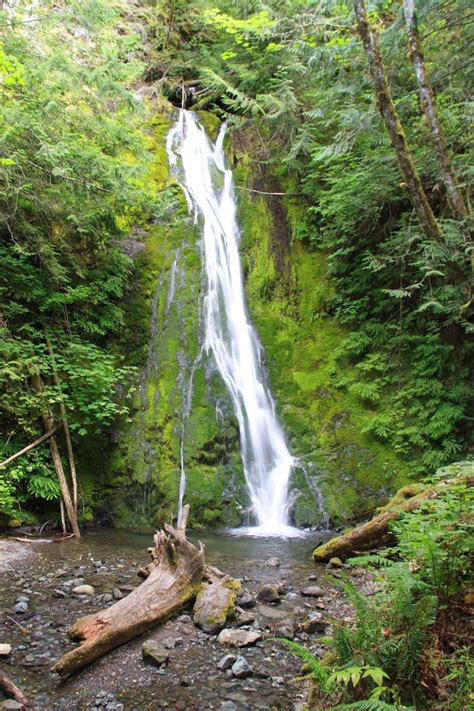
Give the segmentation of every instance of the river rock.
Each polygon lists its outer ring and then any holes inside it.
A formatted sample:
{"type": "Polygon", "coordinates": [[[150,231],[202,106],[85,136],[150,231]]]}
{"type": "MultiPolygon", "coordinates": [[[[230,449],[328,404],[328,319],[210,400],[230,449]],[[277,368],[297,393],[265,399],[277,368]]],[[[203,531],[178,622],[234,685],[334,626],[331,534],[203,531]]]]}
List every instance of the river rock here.
{"type": "Polygon", "coordinates": [[[237,618],[236,622],[237,626],[241,626],[248,625],[252,624],[255,620],[255,614],[236,606],[235,610],[237,614],[237,618]]]}
{"type": "Polygon", "coordinates": [[[15,711],[20,710],[24,708],[22,704],[15,700],[11,699],[8,699],[0,703],[0,711],[15,711]]]}
{"type": "Polygon", "coordinates": [[[72,593],[78,595],[86,595],[90,596],[94,595],[94,590],[93,586],[85,584],[75,586],[72,590],[72,593]]]}
{"type": "Polygon", "coordinates": [[[234,663],[231,668],[232,675],[237,678],[245,678],[251,676],[253,672],[252,668],[245,658],[239,655],[234,663]]]}
{"type": "Polygon", "coordinates": [[[114,588],[112,593],[113,597],[115,600],[119,600],[123,598],[124,596],[120,589],[116,588],[114,588]]]}
{"type": "Polygon", "coordinates": [[[309,586],[301,590],[301,594],[306,597],[322,597],[326,594],[324,590],[320,587],[316,586],[309,586]]]}
{"type": "Polygon", "coordinates": [[[240,608],[246,609],[254,607],[256,604],[256,600],[248,591],[244,591],[238,598],[238,603],[240,608]]]}
{"type": "Polygon", "coordinates": [[[169,652],[158,642],[154,640],[148,640],[143,643],[142,650],[142,655],[144,660],[152,663],[157,666],[161,666],[165,664],[169,659],[169,652]]]}
{"type": "Polygon", "coordinates": [[[230,700],[221,703],[220,710],[221,711],[237,711],[238,708],[235,703],[230,700]]]}
{"type": "Polygon", "coordinates": [[[254,630],[236,629],[226,628],[221,631],[218,637],[218,641],[220,644],[238,647],[250,646],[255,644],[258,641],[262,639],[262,635],[260,631],[254,630]]]}
{"type": "Polygon", "coordinates": [[[304,632],[309,633],[322,632],[327,628],[327,623],[322,614],[318,612],[314,612],[309,615],[307,619],[302,621],[300,624],[300,629],[304,632]]]}
{"type": "Polygon", "coordinates": [[[13,607],[13,611],[18,614],[22,614],[28,611],[28,604],[25,602],[19,602],[13,607]]]}
{"type": "Polygon", "coordinates": [[[221,658],[217,664],[218,669],[222,671],[226,671],[226,670],[231,668],[237,658],[235,655],[231,654],[227,654],[221,658]]]}
{"type": "Polygon", "coordinates": [[[273,556],[266,561],[266,566],[269,567],[278,567],[281,565],[281,561],[277,557],[273,556]]]}
{"type": "Polygon", "coordinates": [[[341,559],[337,557],[334,557],[329,560],[328,566],[332,568],[341,568],[343,567],[343,563],[341,559]]]}
{"type": "Polygon", "coordinates": [[[234,608],[236,597],[235,591],[231,590],[221,581],[209,585],[203,586],[198,594],[194,607],[194,622],[206,632],[212,634],[217,633],[224,628],[228,615],[234,608]]]}
{"type": "Polygon", "coordinates": [[[15,602],[18,603],[19,603],[23,602],[28,604],[30,600],[30,598],[24,595],[21,595],[17,597],[15,602]]]}
{"type": "Polygon", "coordinates": [[[258,592],[257,596],[257,600],[261,602],[274,603],[278,603],[280,600],[280,595],[278,589],[275,585],[269,584],[265,584],[258,592]]]}
{"type": "Polygon", "coordinates": [[[12,648],[11,644],[5,643],[1,643],[0,646],[0,656],[6,656],[10,655],[12,648]]]}

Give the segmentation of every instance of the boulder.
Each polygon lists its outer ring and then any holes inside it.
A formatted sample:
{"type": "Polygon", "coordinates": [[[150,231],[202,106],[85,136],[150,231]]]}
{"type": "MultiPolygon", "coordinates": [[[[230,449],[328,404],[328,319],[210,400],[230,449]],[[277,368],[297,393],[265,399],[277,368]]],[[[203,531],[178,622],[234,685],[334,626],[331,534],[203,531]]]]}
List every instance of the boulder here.
{"type": "Polygon", "coordinates": [[[229,589],[226,585],[226,581],[220,581],[207,585],[203,585],[197,596],[194,608],[194,622],[206,632],[214,635],[224,628],[229,613],[233,610],[236,599],[236,594],[234,590],[229,589]]]}
{"type": "Polygon", "coordinates": [[[220,644],[237,647],[242,647],[254,645],[258,641],[262,639],[262,635],[260,631],[254,630],[236,629],[226,628],[221,631],[218,637],[218,641],[220,644]]]}
{"type": "Polygon", "coordinates": [[[148,640],[143,643],[142,650],[142,655],[144,660],[149,662],[157,666],[161,666],[165,664],[169,659],[169,653],[161,644],[154,640],[148,640]]]}

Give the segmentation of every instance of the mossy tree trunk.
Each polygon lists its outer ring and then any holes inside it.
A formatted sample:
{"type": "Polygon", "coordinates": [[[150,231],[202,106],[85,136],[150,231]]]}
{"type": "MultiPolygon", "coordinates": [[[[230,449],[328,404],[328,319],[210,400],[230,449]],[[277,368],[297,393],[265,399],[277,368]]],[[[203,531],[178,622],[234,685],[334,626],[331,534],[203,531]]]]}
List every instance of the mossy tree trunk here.
{"type": "Polygon", "coordinates": [[[429,238],[438,242],[444,242],[443,234],[429,204],[418,173],[409,149],[405,134],[397,113],[385,73],[378,34],[370,25],[364,0],[354,0],[354,5],[357,21],[357,28],[362,40],[368,59],[370,72],[373,83],[377,105],[385,124],[390,140],[395,151],[399,166],[419,220],[422,229],[429,238]]]}
{"type": "Polygon", "coordinates": [[[467,216],[467,209],[450,161],[443,133],[437,113],[434,95],[425,62],[421,39],[413,0],[403,0],[405,17],[408,35],[410,59],[414,67],[419,88],[421,104],[434,148],[441,177],[445,186],[449,203],[453,214],[457,219],[462,220],[467,216]]]}

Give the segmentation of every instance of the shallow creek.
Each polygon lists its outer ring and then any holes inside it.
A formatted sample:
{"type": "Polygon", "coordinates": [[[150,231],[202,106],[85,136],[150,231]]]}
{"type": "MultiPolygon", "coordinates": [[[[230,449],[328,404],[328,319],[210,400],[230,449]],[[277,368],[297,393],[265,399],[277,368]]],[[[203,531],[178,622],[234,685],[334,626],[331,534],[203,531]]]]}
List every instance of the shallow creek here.
{"type": "Polygon", "coordinates": [[[149,709],[220,709],[227,711],[250,709],[284,710],[299,709],[304,686],[295,680],[300,670],[300,663],[279,644],[269,639],[275,636],[290,636],[304,643],[315,641],[297,628],[297,622],[313,611],[324,609],[324,615],[337,605],[339,596],[325,580],[325,567],[312,564],[311,551],[322,535],[316,534],[290,539],[240,537],[224,532],[189,534],[192,540],[200,539],[205,544],[206,562],[242,580],[244,588],[254,596],[265,582],[280,585],[282,593],[279,604],[258,604],[249,611],[255,616],[254,624],[264,633],[264,640],[253,647],[236,650],[220,645],[215,636],[206,634],[195,627],[187,611],[111,653],[70,679],[62,681],[49,672],[50,664],[72,646],[66,630],[76,618],[110,605],[118,597],[128,594],[140,581],[136,573],[138,566],[148,563],[146,549],[151,543],[151,535],[117,530],[99,530],[85,534],[80,545],[71,540],[58,543],[16,543],[16,547],[31,549],[31,554],[12,557],[0,572],[0,642],[12,643],[13,653],[2,663],[6,671],[23,691],[34,699],[39,710],[72,709],[122,711],[149,709]],[[143,662],[141,647],[145,639],[164,641],[170,648],[170,661],[160,669],[143,662]],[[234,678],[230,671],[221,671],[216,664],[228,652],[244,656],[254,673],[246,679],[234,678]],[[323,598],[302,597],[300,590],[314,584],[323,586],[327,592],[323,598]],[[71,588],[82,583],[92,585],[95,591],[92,597],[72,595],[71,588]],[[29,609],[15,613],[14,606],[22,595],[29,609]]]}

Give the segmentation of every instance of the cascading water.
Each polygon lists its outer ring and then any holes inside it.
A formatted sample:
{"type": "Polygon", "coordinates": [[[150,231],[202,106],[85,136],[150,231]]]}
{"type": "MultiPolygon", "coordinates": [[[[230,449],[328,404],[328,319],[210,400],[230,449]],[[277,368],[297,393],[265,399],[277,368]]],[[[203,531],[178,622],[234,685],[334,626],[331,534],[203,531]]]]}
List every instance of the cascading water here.
{"type": "Polygon", "coordinates": [[[182,110],[178,121],[168,135],[167,146],[170,165],[176,167],[187,202],[202,230],[203,252],[207,286],[204,302],[205,338],[204,349],[213,355],[218,369],[230,394],[239,425],[243,467],[258,526],[252,532],[264,535],[295,535],[296,530],[288,525],[288,485],[294,459],[288,450],[282,429],[276,417],[273,400],[266,384],[260,359],[261,346],[247,314],[238,246],[239,241],[232,171],[226,168],[223,147],[225,125],[221,129],[216,143],[212,145],[194,113],[182,110]]]}

